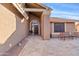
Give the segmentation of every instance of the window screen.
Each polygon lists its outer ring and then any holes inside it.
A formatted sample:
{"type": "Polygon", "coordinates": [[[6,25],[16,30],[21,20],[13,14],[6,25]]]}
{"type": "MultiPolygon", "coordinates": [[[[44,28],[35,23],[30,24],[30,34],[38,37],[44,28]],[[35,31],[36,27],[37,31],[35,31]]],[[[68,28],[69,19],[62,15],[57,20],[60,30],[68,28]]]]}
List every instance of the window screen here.
{"type": "Polygon", "coordinates": [[[64,32],[65,31],[64,24],[65,23],[54,23],[54,32],[64,32]]]}

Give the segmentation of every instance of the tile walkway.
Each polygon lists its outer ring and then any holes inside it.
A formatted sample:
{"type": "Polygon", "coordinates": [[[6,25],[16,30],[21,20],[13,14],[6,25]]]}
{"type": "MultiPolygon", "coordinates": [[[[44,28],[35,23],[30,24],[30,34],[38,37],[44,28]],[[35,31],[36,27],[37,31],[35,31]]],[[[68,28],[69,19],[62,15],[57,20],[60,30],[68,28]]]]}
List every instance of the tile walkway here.
{"type": "Polygon", "coordinates": [[[75,39],[73,40],[69,39],[65,40],[55,39],[57,38],[52,38],[49,40],[41,40],[43,39],[39,36],[35,36],[31,35],[33,36],[29,36],[26,38],[20,43],[23,43],[19,46],[17,45],[15,46],[11,49],[2,55],[5,56],[19,56],[17,55],[22,56],[79,56],[79,39],[75,39]]]}
{"type": "Polygon", "coordinates": [[[20,56],[79,56],[79,39],[70,40],[72,39],[66,40],[61,40],[54,38],[56,39],[45,40],[41,40],[43,39],[39,36],[30,36],[27,38],[25,38],[29,40],[28,41],[25,45],[23,49],[21,51],[19,55],[20,56]]]}

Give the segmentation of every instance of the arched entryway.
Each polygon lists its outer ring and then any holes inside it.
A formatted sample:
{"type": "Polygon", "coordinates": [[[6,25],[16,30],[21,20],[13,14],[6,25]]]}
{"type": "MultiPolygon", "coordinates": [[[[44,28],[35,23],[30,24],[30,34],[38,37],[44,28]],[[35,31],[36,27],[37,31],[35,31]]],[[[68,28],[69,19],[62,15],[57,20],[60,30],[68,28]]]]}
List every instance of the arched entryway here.
{"type": "Polygon", "coordinates": [[[34,19],[30,21],[30,30],[31,34],[36,35],[40,35],[40,25],[39,20],[35,19],[34,19]]]}

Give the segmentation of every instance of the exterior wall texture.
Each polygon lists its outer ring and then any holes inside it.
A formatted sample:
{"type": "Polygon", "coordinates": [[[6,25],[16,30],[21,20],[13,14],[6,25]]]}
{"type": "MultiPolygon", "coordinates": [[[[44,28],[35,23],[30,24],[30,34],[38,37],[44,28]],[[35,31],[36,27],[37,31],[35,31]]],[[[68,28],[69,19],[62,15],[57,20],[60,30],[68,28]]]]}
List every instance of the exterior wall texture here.
{"type": "Polygon", "coordinates": [[[9,37],[16,29],[16,20],[15,15],[6,9],[6,8],[1,5],[0,6],[0,44],[4,44],[5,42],[9,37]],[[11,21],[11,19],[12,19],[12,20],[11,21]]]}
{"type": "Polygon", "coordinates": [[[79,22],[78,22],[74,25],[77,27],[75,27],[77,32],[79,32],[79,22]]]}
{"type": "MultiPolygon", "coordinates": [[[[0,52],[9,50],[9,49],[15,45],[20,41],[23,39],[25,38],[23,37],[26,37],[28,33],[28,24],[27,20],[22,17],[20,19],[20,16],[18,16],[14,13],[7,9],[7,8],[0,4],[0,52]]],[[[8,7],[8,6],[7,5],[7,7],[8,7]]],[[[15,10],[15,12],[16,12],[16,11],[15,10]]]]}
{"type": "Polygon", "coordinates": [[[43,15],[42,13],[41,22],[41,34],[44,40],[45,39],[50,39],[50,24],[49,17],[49,13],[44,13],[43,15]]]}
{"type": "Polygon", "coordinates": [[[75,32],[76,31],[75,27],[75,23],[66,23],[66,32],[75,32]]]}
{"type": "Polygon", "coordinates": [[[65,28],[65,32],[75,32],[76,30],[75,25],[75,21],[69,19],[65,19],[61,18],[51,17],[50,20],[50,26],[51,34],[58,34],[60,33],[55,33],[54,30],[54,23],[64,23],[65,25],[64,24],[65,28]]]}

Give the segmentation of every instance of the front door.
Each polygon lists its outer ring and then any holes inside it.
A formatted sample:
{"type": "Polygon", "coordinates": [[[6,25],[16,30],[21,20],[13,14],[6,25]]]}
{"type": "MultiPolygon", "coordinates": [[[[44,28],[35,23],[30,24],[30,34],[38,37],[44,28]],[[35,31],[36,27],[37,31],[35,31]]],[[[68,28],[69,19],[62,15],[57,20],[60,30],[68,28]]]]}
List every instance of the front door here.
{"type": "Polygon", "coordinates": [[[37,20],[32,20],[31,23],[31,27],[30,27],[33,35],[38,35],[39,33],[39,21],[37,20]]]}
{"type": "Polygon", "coordinates": [[[34,34],[37,35],[38,35],[38,25],[34,25],[34,34]]]}

